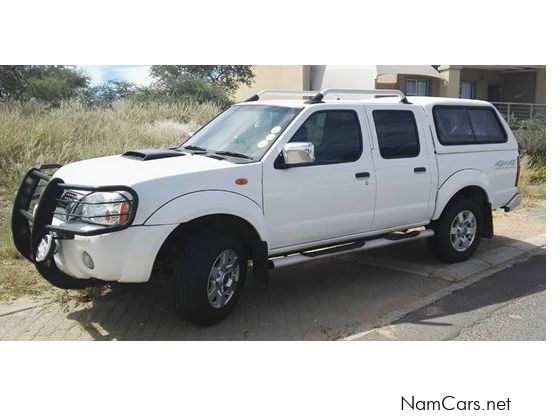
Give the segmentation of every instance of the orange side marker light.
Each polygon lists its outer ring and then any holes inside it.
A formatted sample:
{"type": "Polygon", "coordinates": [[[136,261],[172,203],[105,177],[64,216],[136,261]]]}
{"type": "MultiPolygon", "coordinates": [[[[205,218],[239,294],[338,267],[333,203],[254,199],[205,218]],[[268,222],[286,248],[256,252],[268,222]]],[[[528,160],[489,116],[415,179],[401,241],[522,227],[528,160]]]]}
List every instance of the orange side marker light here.
{"type": "Polygon", "coordinates": [[[238,185],[246,185],[248,182],[249,181],[245,178],[239,178],[235,180],[235,183],[238,185]]]}

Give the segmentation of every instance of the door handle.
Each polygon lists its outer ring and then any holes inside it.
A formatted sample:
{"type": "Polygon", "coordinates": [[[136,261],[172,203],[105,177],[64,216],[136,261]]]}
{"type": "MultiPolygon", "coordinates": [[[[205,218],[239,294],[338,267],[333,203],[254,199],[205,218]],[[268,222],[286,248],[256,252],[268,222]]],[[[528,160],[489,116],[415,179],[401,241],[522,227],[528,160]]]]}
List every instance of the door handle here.
{"type": "Polygon", "coordinates": [[[426,168],[424,167],[417,167],[415,168],[414,169],[414,173],[424,173],[426,172],[426,168]]]}
{"type": "Polygon", "coordinates": [[[370,177],[370,173],[368,172],[358,172],[360,173],[356,173],[355,176],[358,179],[368,178],[370,177]]]}

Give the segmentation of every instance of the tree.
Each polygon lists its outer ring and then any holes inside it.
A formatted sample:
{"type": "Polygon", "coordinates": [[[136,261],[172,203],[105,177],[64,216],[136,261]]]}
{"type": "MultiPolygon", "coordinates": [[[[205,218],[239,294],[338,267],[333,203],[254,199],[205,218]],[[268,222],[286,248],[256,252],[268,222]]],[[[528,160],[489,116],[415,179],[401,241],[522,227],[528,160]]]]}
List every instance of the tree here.
{"type": "Polygon", "coordinates": [[[81,101],[89,105],[108,105],[117,100],[128,98],[134,95],[138,92],[139,88],[138,86],[130,82],[115,80],[110,80],[102,84],[89,87],[81,92],[80,97],[81,101]]]}
{"type": "Polygon", "coordinates": [[[5,65],[0,67],[0,100],[11,99],[20,99],[25,89],[28,85],[26,78],[25,66],[17,65],[5,65]]]}
{"type": "Polygon", "coordinates": [[[0,99],[4,99],[27,100],[32,99],[57,104],[64,100],[67,100],[78,96],[81,90],[87,87],[90,79],[74,66],[44,65],[38,65],[24,66],[20,65],[18,66],[0,66],[0,99]]]}
{"type": "Polygon", "coordinates": [[[137,94],[132,99],[143,102],[156,101],[169,101],[173,102],[180,101],[193,101],[199,103],[212,102],[221,107],[227,107],[232,103],[224,89],[199,78],[188,75],[184,75],[179,77],[170,77],[168,81],[164,84],[156,84],[149,87],[139,89],[137,94]]]}
{"type": "Polygon", "coordinates": [[[244,65],[163,65],[161,66],[151,66],[151,76],[155,79],[156,85],[164,87],[175,82],[177,79],[192,78],[197,78],[208,82],[221,88],[229,95],[233,93],[242,85],[251,85],[255,77],[252,66],[244,65]]]}

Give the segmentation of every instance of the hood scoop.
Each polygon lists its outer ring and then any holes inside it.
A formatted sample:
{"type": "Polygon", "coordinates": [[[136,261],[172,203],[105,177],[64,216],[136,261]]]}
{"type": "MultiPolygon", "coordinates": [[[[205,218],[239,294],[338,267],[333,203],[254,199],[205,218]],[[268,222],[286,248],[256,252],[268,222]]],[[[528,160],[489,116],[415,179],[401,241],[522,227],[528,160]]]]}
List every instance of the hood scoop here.
{"type": "Polygon", "coordinates": [[[168,149],[145,149],[143,150],[138,150],[128,151],[121,156],[123,157],[135,160],[146,161],[166,158],[182,156],[186,155],[186,153],[178,150],[168,149]]]}

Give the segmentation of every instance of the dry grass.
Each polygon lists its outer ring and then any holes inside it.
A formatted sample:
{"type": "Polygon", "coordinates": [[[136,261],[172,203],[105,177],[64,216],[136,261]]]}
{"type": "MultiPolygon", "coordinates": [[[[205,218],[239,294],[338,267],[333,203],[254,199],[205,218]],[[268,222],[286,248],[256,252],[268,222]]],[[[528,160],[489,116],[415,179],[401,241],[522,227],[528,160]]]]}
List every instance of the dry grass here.
{"type": "Polygon", "coordinates": [[[140,148],[167,148],[177,145],[185,138],[187,133],[209,120],[219,112],[219,108],[212,104],[180,103],[142,103],[123,101],[114,104],[111,108],[90,108],[78,103],[69,103],[55,109],[49,109],[42,105],[33,103],[19,104],[0,104],[0,296],[0,300],[11,300],[21,295],[40,294],[49,286],[37,275],[31,265],[20,257],[12,243],[9,221],[13,197],[25,172],[30,168],[45,163],[65,163],[100,156],[118,154],[128,150],[140,148]]]}
{"type": "Polygon", "coordinates": [[[518,187],[524,197],[522,202],[524,207],[538,207],[544,205],[546,198],[546,169],[544,165],[532,165],[528,163],[527,159],[523,159],[520,178],[519,180],[518,187]]]}
{"type": "Polygon", "coordinates": [[[30,296],[37,296],[42,294],[52,288],[47,281],[41,278],[29,261],[21,258],[13,258],[5,257],[0,259],[0,302],[10,301],[25,295],[30,296]]]}

